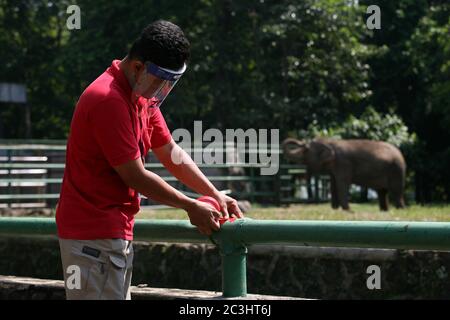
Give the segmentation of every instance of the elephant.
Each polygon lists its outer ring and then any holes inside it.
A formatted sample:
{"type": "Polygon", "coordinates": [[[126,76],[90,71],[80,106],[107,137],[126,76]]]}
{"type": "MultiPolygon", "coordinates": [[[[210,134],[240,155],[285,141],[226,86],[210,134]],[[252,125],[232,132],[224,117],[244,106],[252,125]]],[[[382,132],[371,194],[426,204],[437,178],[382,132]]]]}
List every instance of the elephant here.
{"type": "Polygon", "coordinates": [[[345,210],[350,210],[348,198],[350,184],[355,184],[377,190],[380,210],[387,211],[389,206],[388,193],[397,208],[405,208],[404,191],[406,168],[406,163],[400,150],[387,142],[359,139],[351,139],[347,140],[319,138],[309,142],[302,141],[288,137],[282,144],[284,156],[294,162],[306,165],[308,176],[320,174],[329,175],[331,183],[331,204],[334,209],[341,207],[345,210]]]}

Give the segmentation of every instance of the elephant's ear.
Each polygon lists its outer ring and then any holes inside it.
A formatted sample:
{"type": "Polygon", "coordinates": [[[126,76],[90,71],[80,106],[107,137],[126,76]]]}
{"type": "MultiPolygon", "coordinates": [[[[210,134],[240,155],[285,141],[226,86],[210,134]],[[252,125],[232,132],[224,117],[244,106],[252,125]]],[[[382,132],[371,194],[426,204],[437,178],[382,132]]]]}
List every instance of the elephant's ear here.
{"type": "Polygon", "coordinates": [[[319,156],[320,161],[322,166],[326,166],[334,162],[335,158],[335,152],[332,146],[326,143],[322,142],[321,142],[319,143],[318,143],[320,147],[319,156]]]}

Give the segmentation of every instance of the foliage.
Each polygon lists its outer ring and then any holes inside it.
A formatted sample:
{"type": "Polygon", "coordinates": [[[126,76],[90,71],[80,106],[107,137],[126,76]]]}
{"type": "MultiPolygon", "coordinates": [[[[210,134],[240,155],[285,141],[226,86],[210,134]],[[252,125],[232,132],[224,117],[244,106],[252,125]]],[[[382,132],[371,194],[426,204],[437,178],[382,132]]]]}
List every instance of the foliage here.
{"type": "MultiPolygon", "coordinates": [[[[405,0],[399,1],[380,0],[376,2],[382,9],[383,24],[388,30],[384,32],[375,32],[364,41],[386,49],[368,59],[371,68],[370,86],[374,93],[370,98],[370,103],[379,111],[385,112],[391,110],[400,116],[411,131],[417,134],[417,144],[410,152],[408,167],[415,173],[416,200],[426,202],[450,199],[450,127],[450,69],[450,3],[446,1],[405,0]]],[[[372,1],[363,1],[363,4],[372,3],[372,1]]]]}
{"type": "MultiPolygon", "coordinates": [[[[74,106],[86,86],[108,67],[112,60],[123,58],[132,42],[146,24],[157,19],[168,19],[181,26],[192,43],[192,56],[187,72],[162,107],[170,128],[192,128],[194,120],[203,120],[204,127],[233,128],[279,128],[282,138],[293,132],[328,129],[328,134],[386,140],[398,145],[415,140],[408,166],[416,175],[416,196],[421,201],[450,200],[450,79],[449,2],[435,0],[359,0],[248,0],[203,0],[184,2],[177,0],[118,1],[102,0],[93,1],[83,0],[0,0],[0,81],[26,83],[32,112],[32,138],[67,138],[74,106]],[[382,17],[381,30],[368,30],[365,25],[366,7],[371,4],[380,5],[382,17]],[[66,28],[67,6],[75,3],[81,7],[81,30],[70,31],[66,28]]],[[[24,138],[22,106],[1,103],[0,108],[0,138],[24,138]]]]}
{"type": "Polygon", "coordinates": [[[351,114],[341,125],[334,124],[332,127],[320,127],[317,121],[313,121],[306,130],[300,132],[299,136],[311,139],[317,137],[329,137],[345,139],[368,139],[388,142],[398,147],[408,145],[414,144],[416,140],[415,134],[411,134],[401,118],[395,114],[389,113],[384,115],[371,108],[369,108],[358,118],[351,114]]]}

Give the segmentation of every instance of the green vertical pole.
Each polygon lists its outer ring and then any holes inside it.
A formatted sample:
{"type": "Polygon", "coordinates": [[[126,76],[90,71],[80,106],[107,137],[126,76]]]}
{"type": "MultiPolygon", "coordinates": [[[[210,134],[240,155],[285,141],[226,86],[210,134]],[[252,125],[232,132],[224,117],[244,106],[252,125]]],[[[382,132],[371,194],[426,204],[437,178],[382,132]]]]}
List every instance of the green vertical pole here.
{"type": "Polygon", "coordinates": [[[228,242],[225,242],[219,247],[221,252],[222,262],[222,291],[224,297],[241,297],[247,295],[246,268],[246,260],[247,248],[243,245],[236,244],[228,242]]]}

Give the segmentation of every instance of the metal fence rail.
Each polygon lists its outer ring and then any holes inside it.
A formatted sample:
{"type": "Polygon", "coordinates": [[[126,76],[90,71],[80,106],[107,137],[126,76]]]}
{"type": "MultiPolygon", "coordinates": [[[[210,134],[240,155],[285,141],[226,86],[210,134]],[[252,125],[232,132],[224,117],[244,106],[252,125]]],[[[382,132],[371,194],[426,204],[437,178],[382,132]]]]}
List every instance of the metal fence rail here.
{"type": "MultiPolygon", "coordinates": [[[[64,162],[66,145],[64,140],[0,140],[0,208],[40,207],[54,208],[58,200],[65,166],[64,162]]],[[[272,203],[277,205],[293,203],[323,202],[328,200],[330,191],[328,176],[316,176],[308,182],[305,167],[286,163],[280,163],[278,174],[267,176],[261,176],[258,171],[268,165],[260,163],[239,163],[209,164],[199,163],[198,165],[207,176],[209,180],[221,190],[231,190],[232,196],[242,200],[248,200],[252,202],[259,202],[272,203]],[[238,168],[243,171],[238,175],[230,175],[227,168],[238,168]]],[[[162,178],[184,193],[195,197],[199,196],[187,188],[176,179],[167,174],[162,164],[151,160],[152,156],[150,152],[145,167],[158,173],[163,173],[162,178]]],[[[257,146],[247,146],[246,153],[255,153],[257,146]]],[[[271,152],[278,153],[282,151],[270,145],[271,152]]],[[[152,200],[144,200],[143,205],[153,204],[152,200]]],[[[280,160],[284,159],[280,153],[280,160]]]]}
{"type": "MultiPolygon", "coordinates": [[[[450,250],[450,222],[444,222],[350,221],[326,221],[266,220],[241,219],[231,223],[226,221],[219,232],[214,233],[212,237],[208,238],[202,235],[186,220],[136,220],[135,227],[135,240],[158,242],[212,243],[218,246],[222,259],[222,289],[224,297],[238,297],[247,295],[246,263],[247,246],[258,244],[286,244],[304,246],[361,247],[380,248],[409,249],[444,250],[450,250]]],[[[53,218],[0,218],[0,236],[56,236],[56,226],[53,218]]]]}

